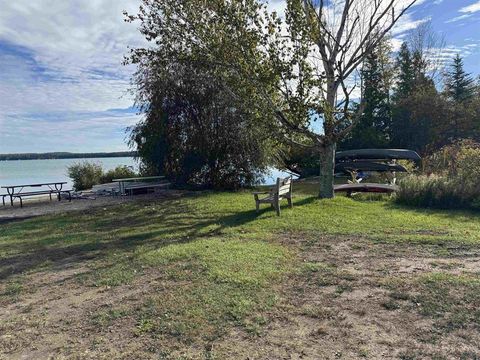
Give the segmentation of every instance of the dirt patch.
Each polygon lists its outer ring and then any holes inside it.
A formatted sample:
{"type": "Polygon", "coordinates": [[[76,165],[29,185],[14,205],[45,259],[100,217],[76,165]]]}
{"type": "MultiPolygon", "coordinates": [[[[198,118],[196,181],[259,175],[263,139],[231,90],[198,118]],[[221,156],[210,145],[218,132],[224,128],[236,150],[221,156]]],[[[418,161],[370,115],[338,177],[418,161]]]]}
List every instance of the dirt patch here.
{"type": "MultiPolygon", "coordinates": [[[[211,341],[200,340],[187,343],[180,338],[161,336],[141,330],[140,308],[153,293],[158,299],[179,287],[189,285],[168,277],[162,268],[146,268],[128,284],[117,286],[93,286],[78,280],[83,275],[98,271],[93,259],[83,258],[56,264],[55,268],[23,275],[21,282],[26,285],[20,296],[3,296],[0,300],[0,359],[37,359],[58,358],[81,359],[294,359],[449,359],[457,358],[474,359],[480,357],[480,333],[470,327],[460,327],[448,332],[436,328],[436,319],[418,312],[410,296],[398,291],[391,284],[397,281],[407,281],[440,270],[445,273],[478,275],[480,259],[475,248],[462,248],[462,252],[441,257],[436,255],[435,247],[401,244],[383,244],[356,237],[313,236],[309,234],[284,234],[280,241],[298,255],[298,267],[275,291],[278,297],[277,306],[262,315],[266,320],[253,332],[232,323],[225,336],[211,341]]],[[[6,293],[4,285],[0,292],[6,293]]]]}
{"type": "Polygon", "coordinates": [[[319,237],[312,241],[311,236],[286,236],[283,242],[292,244],[299,250],[304,269],[301,273],[291,277],[288,284],[283,287],[280,311],[270,314],[272,320],[257,338],[237,329],[228,336],[228,340],[216,344],[214,353],[220,358],[265,359],[416,359],[451,359],[455,358],[476,359],[480,357],[480,331],[465,323],[463,328],[448,332],[436,328],[434,318],[422,315],[408,297],[392,292],[388,282],[394,279],[411,279],[434,271],[443,266],[442,270],[452,274],[475,274],[480,269],[475,266],[480,259],[473,249],[463,262],[458,257],[440,258],[432,256],[433,248],[402,245],[375,244],[363,239],[343,237],[319,237]]]}

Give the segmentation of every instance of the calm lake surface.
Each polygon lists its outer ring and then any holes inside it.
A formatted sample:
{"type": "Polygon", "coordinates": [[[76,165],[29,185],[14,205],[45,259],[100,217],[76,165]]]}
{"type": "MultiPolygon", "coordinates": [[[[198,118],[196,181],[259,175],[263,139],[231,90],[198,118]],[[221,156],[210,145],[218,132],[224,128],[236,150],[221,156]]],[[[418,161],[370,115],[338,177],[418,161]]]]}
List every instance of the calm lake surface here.
{"type": "MultiPolygon", "coordinates": [[[[0,186],[40,183],[58,181],[64,181],[68,182],[67,188],[71,188],[71,181],[68,177],[67,172],[67,167],[75,163],[86,161],[93,162],[101,164],[104,170],[109,170],[121,165],[132,166],[134,170],[138,170],[138,163],[131,157],[120,157],[116,158],[101,158],[79,159],[63,159],[41,160],[26,160],[0,161],[0,186]]],[[[273,169],[265,177],[265,184],[269,185],[275,183],[277,177],[285,177],[289,174],[273,169]]],[[[5,193],[1,189],[0,193],[5,193]]]]}
{"type": "MultiPolygon", "coordinates": [[[[59,181],[64,181],[68,182],[67,188],[71,188],[71,180],[67,174],[67,167],[76,163],[85,161],[94,162],[102,165],[104,170],[109,170],[121,165],[131,166],[138,171],[138,165],[132,157],[119,157],[117,158],[100,158],[78,159],[62,159],[40,160],[26,160],[0,161],[0,186],[23,184],[29,184],[59,181]]],[[[0,194],[4,192],[0,190],[0,194]]]]}

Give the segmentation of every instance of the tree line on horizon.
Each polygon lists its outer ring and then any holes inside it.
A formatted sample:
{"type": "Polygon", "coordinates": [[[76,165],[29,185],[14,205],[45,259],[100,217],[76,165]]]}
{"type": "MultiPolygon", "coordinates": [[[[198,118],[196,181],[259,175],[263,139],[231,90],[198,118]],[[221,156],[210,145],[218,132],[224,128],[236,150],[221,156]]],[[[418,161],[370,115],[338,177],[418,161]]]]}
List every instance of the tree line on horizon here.
{"type": "Polygon", "coordinates": [[[125,157],[135,157],[138,153],[135,151],[124,151],[120,152],[108,152],[86,153],[55,152],[43,153],[22,153],[0,154],[0,161],[23,160],[36,160],[59,159],[70,159],[93,158],[102,158],[125,157]]]}

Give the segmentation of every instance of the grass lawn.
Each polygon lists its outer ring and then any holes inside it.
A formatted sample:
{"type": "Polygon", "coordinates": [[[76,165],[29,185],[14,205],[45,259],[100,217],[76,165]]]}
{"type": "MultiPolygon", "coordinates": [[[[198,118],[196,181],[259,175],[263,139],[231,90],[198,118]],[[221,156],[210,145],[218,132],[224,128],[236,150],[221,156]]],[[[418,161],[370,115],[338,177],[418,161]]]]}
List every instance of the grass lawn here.
{"type": "Polygon", "coordinates": [[[480,359],[480,218],[476,213],[421,210],[399,207],[386,200],[350,199],[341,196],[331,200],[317,200],[312,184],[296,184],[294,188],[294,209],[283,208],[281,218],[266,207],[257,215],[251,193],[202,193],[180,197],[128,203],[84,212],[72,212],[59,216],[46,216],[0,225],[0,358],[51,358],[94,359],[110,358],[195,359],[350,359],[354,358],[441,359],[480,359]]]}

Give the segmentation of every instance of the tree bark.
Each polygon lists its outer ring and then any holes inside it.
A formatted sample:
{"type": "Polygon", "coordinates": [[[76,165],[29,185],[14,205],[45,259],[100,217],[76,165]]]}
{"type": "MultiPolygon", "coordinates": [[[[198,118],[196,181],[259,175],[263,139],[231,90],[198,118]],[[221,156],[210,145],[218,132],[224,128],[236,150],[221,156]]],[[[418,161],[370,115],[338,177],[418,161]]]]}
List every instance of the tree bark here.
{"type": "Polygon", "coordinates": [[[334,198],[334,173],[335,159],[336,143],[326,144],[320,147],[320,179],[319,183],[320,187],[319,192],[319,198],[334,198]]]}

